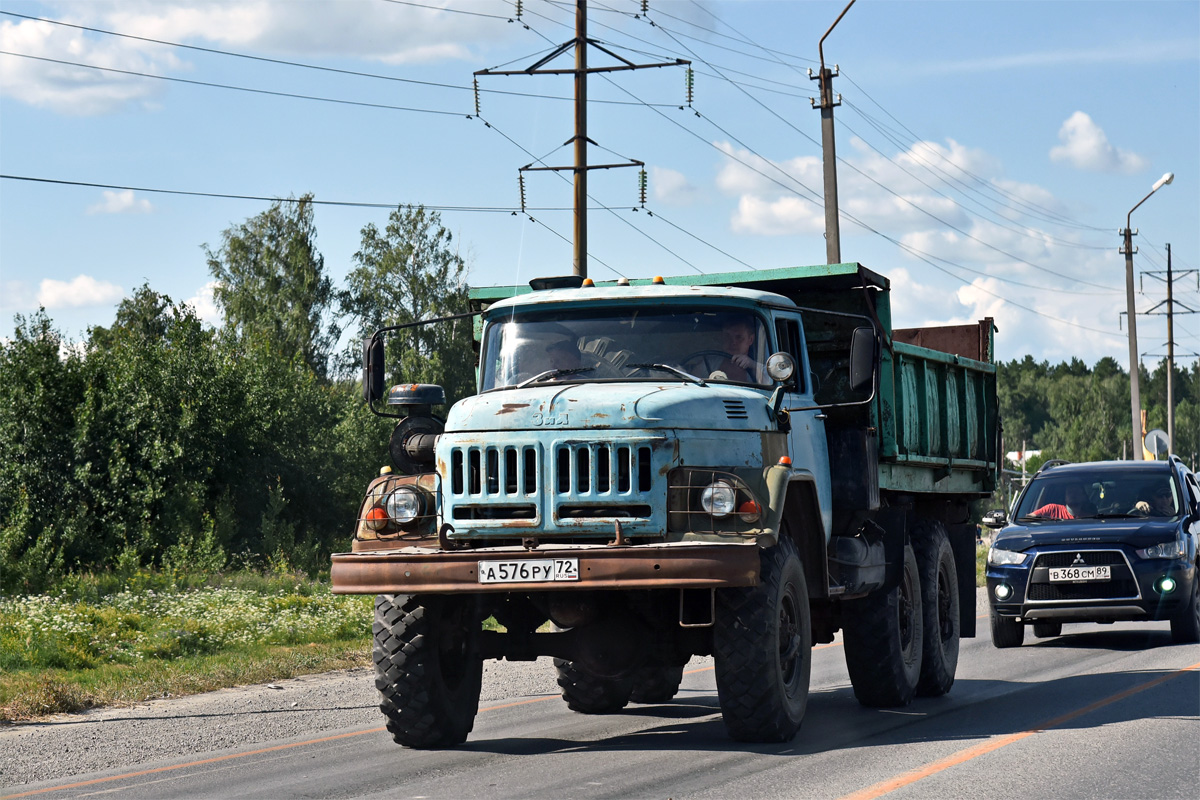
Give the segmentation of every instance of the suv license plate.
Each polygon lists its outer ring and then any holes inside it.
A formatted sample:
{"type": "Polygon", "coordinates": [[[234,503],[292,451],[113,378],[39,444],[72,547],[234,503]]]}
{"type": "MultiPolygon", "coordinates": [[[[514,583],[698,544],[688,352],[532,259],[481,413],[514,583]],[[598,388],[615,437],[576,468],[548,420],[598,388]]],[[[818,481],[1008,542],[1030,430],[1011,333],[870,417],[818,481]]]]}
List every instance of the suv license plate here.
{"type": "Polygon", "coordinates": [[[503,561],[482,561],[478,563],[478,579],[480,584],[579,581],[578,558],[558,558],[554,559],[503,561]]]}
{"type": "Polygon", "coordinates": [[[1091,566],[1085,567],[1051,568],[1049,572],[1049,582],[1072,582],[1107,581],[1111,579],[1111,566],[1091,566]]]}

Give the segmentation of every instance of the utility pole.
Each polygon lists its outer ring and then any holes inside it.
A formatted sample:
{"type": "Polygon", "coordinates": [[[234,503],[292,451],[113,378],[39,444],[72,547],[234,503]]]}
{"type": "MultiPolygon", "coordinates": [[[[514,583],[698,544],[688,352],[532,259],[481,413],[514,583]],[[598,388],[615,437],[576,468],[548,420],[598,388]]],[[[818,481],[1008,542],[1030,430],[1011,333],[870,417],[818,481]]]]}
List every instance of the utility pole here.
{"type": "MultiPolygon", "coordinates": [[[[1173,336],[1173,319],[1176,313],[1191,314],[1199,313],[1182,303],[1175,301],[1173,295],[1173,282],[1178,277],[1197,276],[1197,288],[1200,289],[1200,270],[1192,269],[1173,274],[1172,263],[1171,246],[1168,242],[1166,246],[1167,256],[1167,267],[1165,274],[1167,297],[1165,303],[1160,303],[1145,312],[1138,312],[1143,315],[1167,315],[1167,416],[1169,452],[1174,453],[1174,433],[1175,409],[1173,387],[1175,351],[1175,344],[1173,336]],[[1165,305],[1167,310],[1161,312],[1156,310],[1165,305]],[[1176,306],[1183,308],[1182,312],[1175,311],[1176,306]]],[[[1164,271],[1143,271],[1142,275],[1161,280],[1164,271]]],[[[1158,354],[1144,354],[1156,358],[1158,354]]],[[[1198,356],[1194,352],[1188,356],[1198,356]]]]}
{"type": "Polygon", "coordinates": [[[564,144],[573,144],[574,164],[570,166],[535,167],[532,163],[520,168],[521,173],[528,171],[572,171],[574,176],[573,274],[583,277],[587,277],[587,172],[593,169],[606,169],[631,166],[644,167],[645,162],[633,160],[622,163],[588,165],[587,144],[592,143],[587,134],[587,75],[597,73],[675,66],[690,66],[690,61],[679,59],[669,62],[646,64],[636,64],[618,55],[587,35],[587,0],[576,0],[576,30],[574,38],[558,46],[549,54],[523,70],[498,70],[484,69],[474,72],[475,76],[570,74],[574,75],[574,136],[564,144]],[[587,52],[589,45],[619,61],[620,65],[597,67],[588,67],[587,52]],[[575,65],[573,69],[543,69],[544,66],[569,50],[574,50],[575,65]]]}
{"type": "Polygon", "coordinates": [[[823,54],[823,42],[846,14],[855,1],[849,3],[819,41],[819,73],[815,76],[808,70],[809,78],[819,81],[820,103],[818,107],[815,99],[809,99],[813,106],[821,111],[826,245],[828,264],[841,263],[840,242],[840,225],[838,207],[834,115],[833,108],[840,104],[841,96],[833,93],[832,78],[837,76],[839,69],[835,63],[833,72],[825,66],[823,54]]]}

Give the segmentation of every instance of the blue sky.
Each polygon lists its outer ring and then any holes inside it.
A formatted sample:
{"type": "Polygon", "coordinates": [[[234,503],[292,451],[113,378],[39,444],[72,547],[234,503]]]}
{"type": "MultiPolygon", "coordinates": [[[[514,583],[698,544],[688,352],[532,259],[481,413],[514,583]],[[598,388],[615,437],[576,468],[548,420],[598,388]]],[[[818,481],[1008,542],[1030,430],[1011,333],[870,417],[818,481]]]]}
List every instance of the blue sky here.
{"type": "MultiPolygon", "coordinates": [[[[520,166],[571,164],[571,80],[568,76],[482,77],[479,115],[470,88],[476,69],[522,69],[574,35],[574,3],[524,0],[521,20],[505,0],[309,0],[0,2],[0,127],[0,173],[30,178],[216,194],[279,197],[314,192],[318,201],[439,206],[478,286],[571,272],[571,187],[561,174],[526,173],[527,214],[516,213],[520,166]],[[355,76],[149,42],[145,39],[369,74],[355,76]],[[13,15],[126,34],[121,37],[13,15]]],[[[996,319],[998,357],[1127,361],[1123,256],[1117,252],[1126,215],[1165,171],[1177,176],[1134,213],[1137,272],[1166,270],[1165,244],[1172,244],[1177,311],[1199,308],[1200,228],[1200,2],[891,2],[858,0],[824,43],[826,62],[840,65],[836,113],[842,255],[891,277],[897,326],[996,319]]],[[[824,262],[820,115],[810,107],[818,43],[846,2],[652,1],[593,0],[588,34],[632,62],[691,60],[696,73],[693,103],[686,108],[684,70],[675,67],[593,76],[589,84],[590,162],[644,161],[649,178],[645,208],[640,209],[635,168],[590,173],[589,274],[598,279],[738,271],[824,262]]],[[[73,339],[111,321],[117,303],[145,282],[217,321],[202,245],[219,246],[222,231],[266,209],[267,202],[0,179],[0,336],[11,336],[14,317],[43,307],[73,339]]],[[[321,206],[316,211],[317,243],[335,283],[351,269],[364,224],[384,224],[388,208],[321,206]]],[[[1153,364],[1166,349],[1165,316],[1138,318],[1139,348],[1153,364]]],[[[1180,361],[1200,353],[1200,316],[1178,316],[1175,337],[1180,361]]],[[[1164,281],[1145,275],[1136,304],[1146,311],[1165,300],[1164,281]]],[[[591,66],[615,63],[593,49],[591,66]]],[[[550,66],[572,67],[569,54],[550,66]]]]}

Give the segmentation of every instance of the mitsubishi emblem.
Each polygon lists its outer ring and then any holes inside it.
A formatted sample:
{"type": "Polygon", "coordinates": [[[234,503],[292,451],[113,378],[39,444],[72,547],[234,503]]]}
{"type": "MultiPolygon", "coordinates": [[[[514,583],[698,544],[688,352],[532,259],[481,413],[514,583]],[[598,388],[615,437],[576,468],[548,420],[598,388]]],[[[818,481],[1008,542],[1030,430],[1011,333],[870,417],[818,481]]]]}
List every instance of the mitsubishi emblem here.
{"type": "Polygon", "coordinates": [[[1086,563],[1082,557],[1081,553],[1076,553],[1075,559],[1070,566],[1083,565],[1086,563]]]}

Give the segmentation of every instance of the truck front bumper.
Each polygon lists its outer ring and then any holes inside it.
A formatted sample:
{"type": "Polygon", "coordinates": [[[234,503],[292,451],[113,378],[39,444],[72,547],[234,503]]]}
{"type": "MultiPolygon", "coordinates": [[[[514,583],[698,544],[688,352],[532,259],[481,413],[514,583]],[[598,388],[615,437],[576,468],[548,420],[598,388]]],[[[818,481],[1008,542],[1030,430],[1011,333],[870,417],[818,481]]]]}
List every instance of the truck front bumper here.
{"type": "Polygon", "coordinates": [[[757,585],[760,571],[759,547],[753,540],[743,543],[720,544],[683,542],[632,546],[576,545],[543,545],[533,550],[517,547],[501,547],[455,550],[421,547],[333,554],[331,573],[332,591],[337,594],[404,594],[557,591],[612,589],[699,589],[757,585]],[[486,561],[520,562],[556,558],[578,559],[579,580],[530,582],[480,583],[479,563],[486,561]]]}

